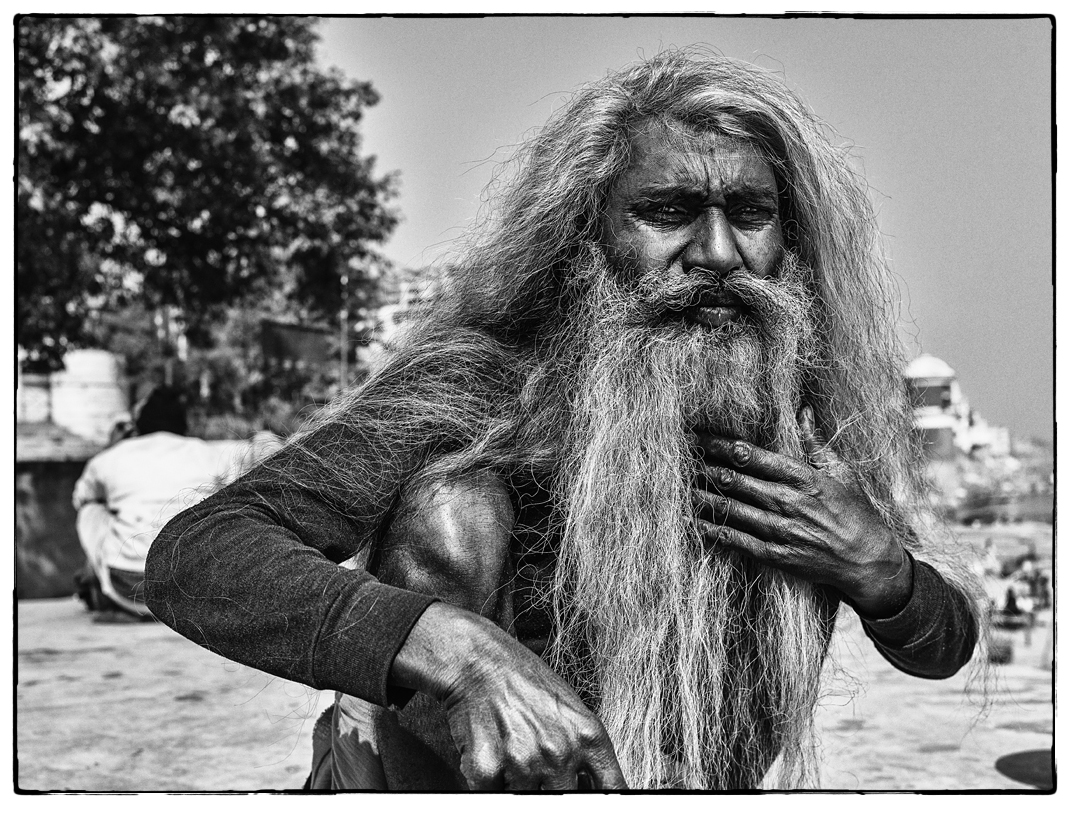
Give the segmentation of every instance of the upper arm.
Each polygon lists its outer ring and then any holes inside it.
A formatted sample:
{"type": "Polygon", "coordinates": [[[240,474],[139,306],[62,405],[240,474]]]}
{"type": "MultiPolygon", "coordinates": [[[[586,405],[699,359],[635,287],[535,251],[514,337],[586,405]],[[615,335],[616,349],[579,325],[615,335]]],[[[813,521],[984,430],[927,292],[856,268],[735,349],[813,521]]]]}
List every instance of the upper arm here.
{"type": "Polygon", "coordinates": [[[500,591],[509,583],[510,542],[515,519],[511,501],[504,483],[495,475],[485,472],[451,482],[417,486],[406,491],[384,539],[379,572],[380,579],[393,585],[428,594],[478,613],[493,616],[498,604],[500,591]]]}
{"type": "Polygon", "coordinates": [[[335,689],[383,705],[388,705],[389,671],[394,656],[431,599],[377,582],[367,571],[343,569],[338,563],[355,551],[366,536],[354,522],[307,491],[266,478],[241,479],[176,516],[163,529],[151,546],[146,566],[145,587],[148,606],[160,620],[194,642],[238,662],[317,688],[335,689]]]}

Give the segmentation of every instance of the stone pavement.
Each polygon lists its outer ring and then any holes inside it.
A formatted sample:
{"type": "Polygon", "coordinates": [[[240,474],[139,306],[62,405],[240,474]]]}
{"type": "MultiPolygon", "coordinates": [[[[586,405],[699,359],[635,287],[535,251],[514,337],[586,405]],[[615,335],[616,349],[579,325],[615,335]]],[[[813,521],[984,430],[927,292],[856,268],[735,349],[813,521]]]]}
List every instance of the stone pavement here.
{"type": "Polygon", "coordinates": [[[19,789],[30,791],[240,791],[300,788],[309,772],[311,758],[311,731],[317,713],[331,703],[332,696],[272,677],[224,659],[197,646],[158,623],[95,623],[77,599],[19,601],[17,610],[18,658],[16,717],[16,770],[19,789]]]}
{"type": "MultiPolygon", "coordinates": [[[[332,696],[274,678],[209,653],[156,623],[99,624],[73,599],[20,601],[17,606],[16,785],[20,791],[250,791],[300,788],[308,772],[311,755],[311,730],[317,714],[330,703],[332,696]]],[[[884,663],[862,635],[856,618],[846,618],[833,644],[840,669],[818,715],[823,757],[823,788],[835,790],[1036,790],[997,771],[999,758],[1020,752],[1051,749],[1053,728],[1052,672],[1040,667],[1052,621],[1048,615],[1027,646],[1022,633],[1015,633],[1015,661],[998,672],[986,717],[964,695],[965,678],[928,682],[903,675],[884,663]]]]}
{"type": "MultiPolygon", "coordinates": [[[[857,616],[843,612],[831,653],[841,670],[830,677],[817,721],[823,752],[821,788],[832,790],[931,790],[936,791],[1037,790],[1000,772],[1012,755],[1030,751],[1027,764],[1040,771],[1035,752],[1052,751],[1054,718],[1051,649],[1052,617],[1049,609],[1038,616],[1038,627],[1031,632],[997,632],[1013,642],[1013,663],[992,667],[987,678],[968,668],[951,679],[937,681],[914,678],[897,671],[879,655],[862,632],[857,616]]],[[[1043,759],[1050,778],[1051,760],[1043,759]]]]}

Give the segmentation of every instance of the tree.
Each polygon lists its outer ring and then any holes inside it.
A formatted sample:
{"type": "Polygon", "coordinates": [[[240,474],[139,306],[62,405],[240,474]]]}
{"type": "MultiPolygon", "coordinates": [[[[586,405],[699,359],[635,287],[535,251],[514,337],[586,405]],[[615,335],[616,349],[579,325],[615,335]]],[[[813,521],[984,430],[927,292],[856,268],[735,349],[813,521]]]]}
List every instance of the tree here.
{"type": "Polygon", "coordinates": [[[394,176],[375,176],[374,157],[362,157],[359,125],[364,109],[379,100],[371,85],[314,65],[314,21],[303,18],[180,17],[71,18],[24,16],[17,21],[19,105],[17,276],[18,341],[36,368],[57,368],[65,349],[100,341],[100,314],[136,303],[145,308],[178,307],[192,345],[211,344],[212,328],[230,303],[254,290],[284,292],[297,316],[332,319],[342,306],[341,276],[349,275],[352,312],[372,291],[366,272],[379,260],[373,247],[388,236],[397,219],[387,205],[394,193],[394,176]]]}

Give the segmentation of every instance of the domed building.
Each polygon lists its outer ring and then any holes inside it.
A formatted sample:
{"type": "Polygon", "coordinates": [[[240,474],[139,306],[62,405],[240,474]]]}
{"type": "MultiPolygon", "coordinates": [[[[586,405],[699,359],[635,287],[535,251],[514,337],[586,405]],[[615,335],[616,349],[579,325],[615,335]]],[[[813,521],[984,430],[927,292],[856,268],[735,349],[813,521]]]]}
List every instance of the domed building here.
{"type": "Polygon", "coordinates": [[[1009,451],[1009,437],[1006,429],[989,426],[969,405],[960,388],[955,370],[948,363],[931,354],[921,354],[906,367],[904,374],[909,393],[914,405],[915,429],[932,459],[952,459],[957,451],[968,454],[980,448],[1003,454],[1009,451]]]}
{"type": "Polygon", "coordinates": [[[968,425],[969,410],[963,399],[954,369],[944,361],[930,354],[922,354],[908,365],[904,374],[910,396],[915,408],[915,428],[931,457],[935,459],[946,459],[953,457],[956,447],[962,448],[960,439],[968,425]]]}

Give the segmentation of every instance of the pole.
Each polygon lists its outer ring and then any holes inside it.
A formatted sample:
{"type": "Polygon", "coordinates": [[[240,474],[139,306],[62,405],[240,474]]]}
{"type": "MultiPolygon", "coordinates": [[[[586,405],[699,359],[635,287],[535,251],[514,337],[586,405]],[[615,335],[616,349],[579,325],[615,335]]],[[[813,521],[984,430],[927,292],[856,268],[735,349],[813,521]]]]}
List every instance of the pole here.
{"type": "Polygon", "coordinates": [[[347,304],[348,274],[343,272],[341,276],[341,306],[339,314],[340,331],[339,338],[339,391],[344,391],[348,381],[347,361],[348,355],[348,313],[347,304]]]}

